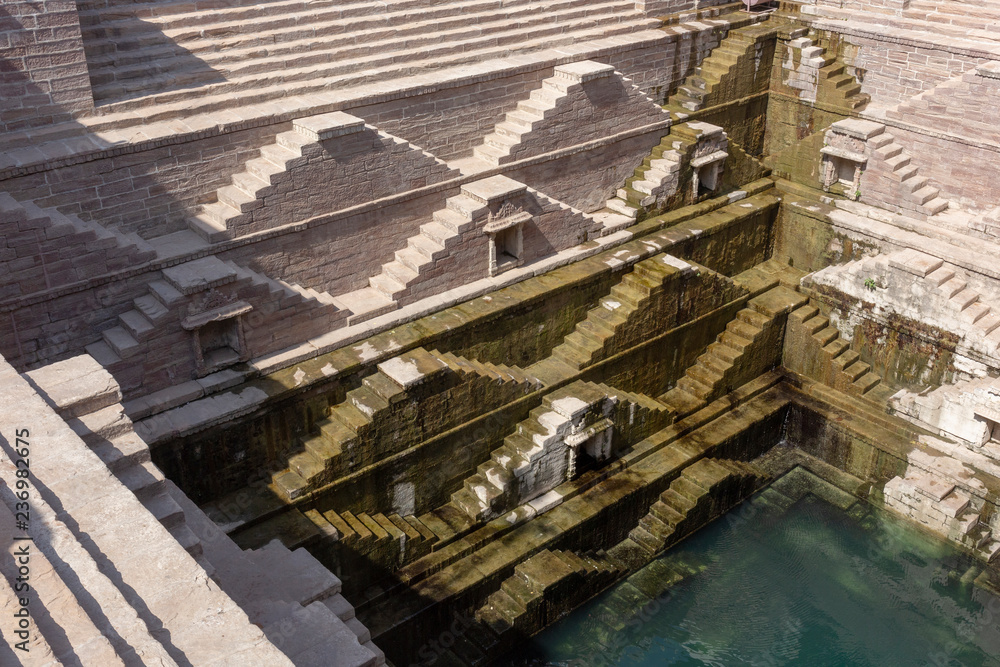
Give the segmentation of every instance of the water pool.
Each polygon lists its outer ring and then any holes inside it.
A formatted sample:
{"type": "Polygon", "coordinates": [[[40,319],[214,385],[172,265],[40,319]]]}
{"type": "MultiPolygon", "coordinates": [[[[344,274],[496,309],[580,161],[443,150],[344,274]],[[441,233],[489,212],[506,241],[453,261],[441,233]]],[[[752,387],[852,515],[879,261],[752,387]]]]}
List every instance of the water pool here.
{"type": "MultiPolygon", "coordinates": [[[[561,665],[578,667],[667,665],[720,667],[798,665],[814,667],[943,665],[1000,665],[1000,599],[972,583],[983,569],[973,559],[894,517],[835,490],[828,493],[783,494],[778,483],[527,642],[523,650],[500,665],[561,665]]],[[[800,479],[784,486],[802,486],[804,470],[798,469],[800,479]]]]}

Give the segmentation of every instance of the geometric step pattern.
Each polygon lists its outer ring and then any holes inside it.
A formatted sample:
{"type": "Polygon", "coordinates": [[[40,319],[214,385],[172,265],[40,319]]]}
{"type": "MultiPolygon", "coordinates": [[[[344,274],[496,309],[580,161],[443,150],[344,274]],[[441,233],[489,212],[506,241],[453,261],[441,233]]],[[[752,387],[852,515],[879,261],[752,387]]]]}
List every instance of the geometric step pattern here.
{"type": "MultiPolygon", "coordinates": [[[[789,87],[799,89],[800,98],[812,102],[820,102],[842,110],[846,113],[855,113],[863,109],[870,100],[870,95],[861,92],[861,86],[853,76],[848,74],[844,65],[837,63],[835,58],[827,54],[830,45],[825,39],[812,32],[807,36],[800,36],[789,40],[787,44],[799,58],[791,60],[791,65],[798,61],[798,68],[784,75],[788,78],[783,83],[789,87]]],[[[788,69],[787,63],[783,68],[788,69]]]]}
{"type": "MultiPolygon", "coordinates": [[[[224,290],[233,299],[243,300],[253,305],[254,326],[245,328],[247,348],[256,356],[285,348],[330,330],[344,317],[329,294],[271,278],[228,261],[209,256],[162,270],[163,279],[150,282],[147,294],[133,300],[133,309],[119,315],[118,325],[102,331],[102,342],[87,346],[87,351],[111,370],[131,357],[141,358],[148,373],[155,373],[163,368],[177,356],[174,350],[157,351],[157,341],[169,336],[189,338],[190,334],[181,329],[180,321],[201,303],[208,308],[213,290],[224,290]]],[[[224,359],[220,357],[216,360],[205,358],[206,366],[232,364],[240,359],[224,359]]]]}
{"type": "Polygon", "coordinates": [[[905,319],[951,332],[960,338],[960,346],[993,358],[1000,348],[1000,299],[991,294],[983,294],[969,284],[969,279],[959,267],[945,263],[935,256],[909,248],[900,251],[859,259],[842,265],[826,267],[806,278],[812,288],[824,294],[839,293],[875,305],[880,312],[893,313],[905,319]]]}
{"type": "Polygon", "coordinates": [[[303,450],[289,457],[288,468],[272,476],[275,487],[284,499],[291,500],[333,481],[343,475],[392,453],[395,442],[419,442],[447,428],[453,419],[461,419],[461,414],[449,415],[435,423],[431,418],[416,419],[416,409],[421,402],[443,400],[448,396],[462,393],[481,409],[494,404],[503,404],[540,388],[540,383],[517,368],[460,358],[452,354],[416,348],[378,366],[378,371],[362,380],[361,386],[348,392],[345,401],[331,408],[328,416],[316,423],[311,434],[302,440],[303,450]]]}
{"type": "Polygon", "coordinates": [[[739,311],[727,327],[676,383],[675,387],[659,397],[660,401],[674,407],[680,419],[737,388],[780,361],[781,336],[784,323],[783,315],[805,301],[804,297],[784,287],[776,287],[762,295],[750,300],[745,308],[739,311]]]}
{"type": "MultiPolygon", "coordinates": [[[[85,356],[63,366],[33,370],[33,377],[21,376],[6,363],[0,365],[9,400],[0,405],[4,424],[19,421],[16,410],[33,414],[32,445],[45,448],[31,457],[31,521],[32,608],[39,651],[31,640],[31,655],[42,656],[47,648],[62,659],[47,664],[96,664],[219,665],[253,656],[265,664],[280,666],[292,665],[176,540],[146,507],[156,502],[157,485],[139,487],[139,500],[120,476],[129,469],[122,467],[117,479],[97,453],[106,444],[88,436],[90,443],[82,442],[56,410],[82,422],[119,402],[121,393],[111,377],[85,356]],[[101,637],[111,643],[116,660],[101,637]],[[31,385],[45,387],[44,394],[31,385]]],[[[17,509],[15,466],[7,457],[0,458],[0,532],[6,539],[0,563],[0,588],[5,594],[16,581],[10,578],[16,534],[13,514],[17,509]]],[[[0,651],[4,664],[18,664],[6,644],[0,651]]],[[[105,435],[132,427],[122,420],[117,427],[104,430],[105,435]]],[[[5,638],[12,637],[10,622],[0,620],[5,638]]],[[[14,618],[9,595],[2,595],[5,610],[14,618]]],[[[30,658],[25,664],[44,664],[48,661],[30,658]]]]}
{"type": "Polygon", "coordinates": [[[935,215],[949,208],[948,202],[939,196],[939,189],[929,184],[928,179],[919,175],[918,169],[911,161],[911,157],[889,132],[882,131],[868,140],[868,167],[862,175],[860,188],[863,199],[899,212],[914,213],[922,217],[935,215]]]}
{"type": "Polygon", "coordinates": [[[531,91],[529,98],[520,102],[473,151],[473,155],[491,165],[502,165],[584,142],[668,119],[668,114],[611,66],[591,61],[581,61],[556,67],[553,76],[543,81],[541,87],[531,91]]]}
{"type": "Polygon", "coordinates": [[[0,192],[0,256],[8,260],[0,277],[0,299],[14,298],[85,280],[145,263],[155,258],[156,254],[152,247],[136,234],[122,235],[72,214],[64,215],[54,208],[40,208],[32,202],[18,202],[6,193],[0,192]]]}
{"type": "Polygon", "coordinates": [[[338,513],[331,510],[323,512],[313,509],[304,513],[339,549],[347,549],[356,556],[360,556],[371,566],[393,572],[407,563],[427,555],[439,537],[414,515],[401,516],[396,513],[385,514],[379,513],[372,514],[344,512],[338,513]]]}
{"type": "Polygon", "coordinates": [[[247,161],[243,171],[233,175],[231,184],[218,189],[215,202],[202,207],[201,212],[189,219],[189,226],[209,243],[304,220],[415,188],[433,184],[459,175],[442,161],[403,140],[365,125],[363,120],[342,112],[335,112],[294,120],[292,130],[275,135],[275,143],[261,147],[260,156],[247,161]]]}
{"type": "Polygon", "coordinates": [[[552,352],[550,359],[557,360],[575,370],[584,369],[627,348],[632,336],[632,330],[642,326],[651,311],[656,311],[671,301],[664,292],[666,286],[677,279],[678,275],[694,275],[697,269],[694,265],[666,253],[636,263],[632,271],[624,276],[620,282],[612,287],[609,295],[599,299],[599,305],[591,310],[587,314],[552,352]]]}
{"type": "Polygon", "coordinates": [[[131,491],[140,502],[203,567],[211,575],[212,566],[202,559],[202,543],[186,524],[183,511],[168,493],[163,474],[151,461],[148,445],[134,432],[131,420],[125,415],[118,386],[111,374],[87,354],[45,366],[26,374],[48,397],[56,411],[101,460],[121,483],[131,491]]]}
{"type": "Polygon", "coordinates": [[[582,555],[569,551],[545,549],[516,565],[513,575],[504,580],[498,590],[489,596],[485,604],[476,611],[476,619],[496,635],[502,646],[493,649],[495,654],[508,649],[520,638],[531,636],[552,623],[586,600],[604,589],[617,579],[620,573],[618,567],[600,556],[582,555]]]}
{"type": "Polygon", "coordinates": [[[774,29],[767,24],[756,24],[737,29],[729,30],[726,36],[668,99],[664,108],[682,117],[733,98],[731,94],[727,96],[727,92],[744,88],[746,82],[739,82],[739,89],[736,81],[753,71],[758,77],[767,77],[770,72],[762,72],[756,65],[760,62],[770,62],[770,58],[762,59],[758,46],[761,38],[774,34],[774,29]]]}
{"type": "Polygon", "coordinates": [[[727,155],[728,137],[721,127],[700,122],[676,123],[660,142],[626,180],[614,198],[607,200],[605,210],[635,220],[657,212],[671,209],[687,203],[694,203],[702,194],[690,183],[695,177],[692,160],[699,157],[721,153],[723,158],[727,155]]]}
{"type": "Polygon", "coordinates": [[[995,101],[1000,91],[1000,82],[996,77],[997,67],[995,62],[988,62],[957,77],[948,80],[901,103],[895,108],[886,111],[886,117],[929,128],[946,128],[949,133],[986,141],[1000,142],[1000,129],[994,121],[996,112],[995,101]]]}
{"type": "Polygon", "coordinates": [[[947,457],[937,457],[917,450],[910,457],[910,463],[903,477],[897,476],[885,484],[884,491],[886,505],[894,510],[963,545],[987,562],[993,561],[1000,553],[1000,541],[996,540],[989,525],[980,521],[981,515],[973,502],[983,503],[980,499],[974,499],[954,484],[950,475],[942,474],[941,469],[957,468],[964,473],[971,472],[956,461],[947,457]]]}
{"type": "Polygon", "coordinates": [[[590,2],[583,0],[508,0],[502,4],[487,0],[461,0],[435,4],[422,0],[397,0],[387,6],[353,0],[331,4],[294,0],[260,3],[231,0],[216,4],[211,12],[198,11],[190,4],[165,1],[130,4],[112,0],[80,0],[80,19],[95,101],[110,112],[161,104],[167,114],[228,108],[294,94],[306,94],[410,76],[425,71],[654,28],[659,22],[645,18],[628,0],[590,2]]]}
{"type": "MultiPolygon", "coordinates": [[[[581,452],[574,448],[574,442],[591,437],[591,430],[603,429],[618,410],[626,410],[632,424],[644,425],[642,436],[627,433],[623,425],[616,424],[617,441],[612,445],[618,452],[639,438],[657,431],[671,422],[673,415],[669,408],[648,397],[593,383],[578,381],[545,396],[540,406],[531,410],[528,417],[517,425],[514,432],[505,437],[503,445],[491,453],[490,459],[479,465],[476,472],[465,480],[462,488],[453,494],[451,503],[477,523],[492,519],[551,490],[575,476],[575,463],[581,452]],[[593,408],[596,412],[588,419],[588,411],[593,408]]],[[[599,461],[612,456],[610,441],[605,452],[593,458],[599,461]]]]}
{"type": "Polygon", "coordinates": [[[704,458],[686,467],[652,506],[649,511],[629,534],[630,539],[652,556],[657,554],[745,499],[759,487],[763,480],[762,474],[749,464],[736,460],[704,458]]]}
{"type": "Polygon", "coordinates": [[[384,663],[382,652],[371,642],[368,630],[356,619],[353,607],[343,596],[341,581],[302,547],[290,551],[277,538],[256,549],[242,550],[177,487],[168,482],[169,490],[181,506],[190,525],[203,538],[205,559],[215,567],[215,579],[223,590],[245,611],[251,622],[261,627],[268,638],[297,665],[329,665],[329,655],[337,655],[337,667],[375,667],[384,663]]]}
{"type": "Polygon", "coordinates": [[[515,268],[582,243],[600,233],[600,223],[582,212],[504,176],[494,176],[463,185],[460,194],[447,199],[443,208],[436,210],[416,235],[408,239],[406,247],[396,251],[393,260],[383,265],[380,273],[370,278],[368,287],[337,296],[336,300],[342,309],[350,311],[348,323],[357,323],[441,292],[494,275],[492,270],[509,261],[515,268]],[[501,232],[486,233],[491,220],[501,225],[513,220],[513,226],[501,232]],[[512,231],[517,240],[506,250],[498,238],[512,231]]]}
{"type": "MultiPolygon", "coordinates": [[[[815,305],[807,304],[792,312],[789,316],[786,343],[786,350],[796,350],[795,358],[805,360],[804,366],[791,368],[851,395],[861,397],[866,395],[881,384],[881,376],[871,371],[870,365],[861,361],[858,353],[850,349],[850,344],[840,337],[840,331],[830,324],[829,318],[823,316],[815,305]]],[[[792,367],[792,355],[788,355],[788,365],[792,367]]]]}

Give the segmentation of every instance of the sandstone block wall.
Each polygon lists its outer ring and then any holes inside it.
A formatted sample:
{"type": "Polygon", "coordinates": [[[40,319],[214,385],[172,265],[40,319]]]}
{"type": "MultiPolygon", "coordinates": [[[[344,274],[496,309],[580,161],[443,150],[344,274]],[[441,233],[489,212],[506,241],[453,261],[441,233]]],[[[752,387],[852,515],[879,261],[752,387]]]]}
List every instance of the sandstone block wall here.
{"type": "Polygon", "coordinates": [[[69,120],[75,115],[94,107],[75,0],[5,0],[0,8],[0,133],[69,120]]]}
{"type": "MultiPolygon", "coordinates": [[[[224,207],[232,217],[226,220],[226,227],[237,236],[298,222],[436,183],[460,175],[439,159],[404,141],[369,126],[350,127],[347,134],[319,140],[302,136],[300,124],[315,120],[321,125],[333,123],[329,118],[361,120],[345,114],[332,114],[294,122],[296,130],[278,135],[275,150],[281,150],[284,157],[275,158],[280,164],[264,161],[269,171],[283,167],[283,171],[270,174],[266,182],[249,170],[234,177],[248,179],[252,185],[236,188],[240,208],[224,207]]],[[[219,191],[219,199],[223,201],[223,192],[219,191]]]]}
{"type": "Polygon", "coordinates": [[[879,108],[890,108],[951,78],[972,70],[989,55],[984,52],[955,46],[950,48],[918,42],[905,38],[892,35],[877,34],[859,29],[840,36],[841,53],[862,86],[862,91],[871,96],[871,106],[879,108]]]}
{"type": "Polygon", "coordinates": [[[217,189],[226,185],[234,174],[242,170],[246,161],[257,156],[261,147],[274,142],[275,134],[292,129],[290,122],[199,139],[197,134],[192,134],[187,141],[133,153],[126,152],[119,154],[109,151],[95,155],[94,159],[71,165],[38,170],[22,175],[11,174],[0,182],[0,188],[32,200],[41,207],[58,207],[62,212],[100,223],[104,227],[126,233],[136,232],[146,239],[186,229],[185,218],[194,212],[198,205],[211,202],[217,189]]]}
{"type": "Polygon", "coordinates": [[[327,224],[318,225],[300,232],[269,237],[251,245],[236,247],[219,255],[225,258],[234,260],[264,274],[337,295],[366,287],[370,276],[378,274],[382,265],[392,260],[395,252],[406,247],[408,238],[419,233],[419,226],[427,222],[434,211],[443,207],[446,197],[458,193],[457,188],[422,196],[337,219],[327,224]]]}
{"type": "Polygon", "coordinates": [[[670,129],[666,128],[637,136],[591,150],[510,171],[509,176],[574,207],[588,213],[604,208],[607,200],[614,196],[617,190],[670,129]]]}

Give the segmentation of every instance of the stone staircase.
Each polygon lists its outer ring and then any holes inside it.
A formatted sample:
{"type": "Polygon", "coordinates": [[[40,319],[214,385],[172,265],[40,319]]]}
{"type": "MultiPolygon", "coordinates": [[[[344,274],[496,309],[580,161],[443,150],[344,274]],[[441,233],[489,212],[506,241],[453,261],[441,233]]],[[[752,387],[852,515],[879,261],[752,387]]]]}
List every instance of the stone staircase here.
{"type": "MultiPolygon", "coordinates": [[[[866,396],[881,385],[881,376],[871,371],[870,365],[861,361],[858,353],[850,349],[850,343],[841,338],[839,330],[830,324],[829,318],[823,316],[815,305],[808,304],[790,313],[785,349],[790,351],[788,364],[792,369],[824,382],[837,389],[856,396],[866,396]],[[793,354],[796,361],[791,361],[793,354]]],[[[871,397],[886,398],[881,390],[871,397]]]]}
{"type": "Polygon", "coordinates": [[[510,648],[512,644],[536,633],[612,583],[621,575],[619,567],[605,558],[595,555],[579,555],[569,550],[545,549],[532,556],[515,567],[514,574],[503,581],[499,590],[490,595],[485,604],[476,611],[476,619],[495,634],[502,646],[510,648]]]}
{"type": "Polygon", "coordinates": [[[274,486],[288,501],[331,481],[353,469],[365,466],[387,454],[385,441],[390,443],[396,440],[389,435],[405,425],[417,429],[410,405],[417,384],[427,384],[430,392],[445,392],[450,383],[470,383],[470,390],[477,386],[490,385],[492,394],[510,399],[541,387],[538,381],[519,369],[461,358],[449,353],[430,352],[417,348],[380,365],[378,372],[363,379],[361,386],[348,392],[344,402],[332,407],[328,417],[317,422],[313,433],[302,440],[303,451],[290,456],[287,469],[273,475],[274,486]]]}
{"type": "Polygon", "coordinates": [[[452,495],[452,503],[476,522],[492,519],[551,490],[575,475],[575,458],[567,462],[566,442],[575,438],[590,435],[588,428],[601,428],[607,424],[577,423],[589,406],[597,406],[602,417],[610,411],[600,407],[606,399],[629,404],[631,423],[650,422],[650,433],[671,422],[672,414],[668,407],[648,397],[593,383],[577,381],[544,397],[541,405],[530,412],[528,418],[520,422],[513,433],[505,437],[503,445],[491,453],[491,458],[477,467],[477,472],[466,479],[461,489],[452,495]]]}
{"type": "Polygon", "coordinates": [[[675,386],[657,399],[673,407],[681,418],[728,393],[780,362],[780,348],[783,334],[784,314],[806,299],[791,290],[779,286],[749,301],[747,307],[737,312],[735,318],[727,324],[726,328],[678,381],[675,386]]]}
{"type": "Polygon", "coordinates": [[[311,520],[325,536],[335,541],[339,548],[347,549],[374,565],[384,567],[391,571],[428,554],[439,537],[415,515],[401,516],[397,513],[354,514],[348,511],[338,513],[332,510],[323,512],[313,509],[305,512],[305,516],[311,520]]]}
{"type": "MultiPolygon", "coordinates": [[[[64,543],[61,553],[55,558],[37,545],[32,545],[30,552],[32,599],[26,626],[20,626],[13,614],[22,607],[18,600],[24,592],[16,593],[17,564],[12,554],[21,544],[10,540],[16,534],[14,513],[5,502],[0,502],[0,529],[5,537],[0,542],[5,554],[0,559],[0,606],[5,614],[0,626],[5,641],[0,648],[0,660],[5,665],[31,667],[36,665],[99,664],[115,667],[138,663],[124,661],[104,633],[127,631],[131,649],[149,661],[158,660],[164,665],[177,665],[150,633],[115,587],[99,572],[97,565],[79,544],[64,543]],[[109,607],[115,605],[118,612],[99,626],[87,612],[109,607]],[[28,630],[27,653],[14,648],[22,639],[15,633],[19,630],[28,630]],[[89,600],[79,598],[73,588],[81,584],[88,586],[89,600]],[[71,558],[80,572],[71,570],[63,558],[71,558]]],[[[53,530],[64,537],[72,537],[61,522],[53,530]]]]}
{"type": "MultiPolygon", "coordinates": [[[[665,107],[676,118],[682,118],[702,109],[742,96],[738,94],[727,94],[747,85],[747,81],[742,81],[751,70],[759,77],[768,77],[770,72],[760,71],[761,56],[758,51],[761,38],[769,34],[773,35],[774,29],[767,22],[730,30],[719,44],[685,80],[668,99],[665,107]]],[[[768,57],[762,62],[771,62],[768,57]]]]}
{"type": "Polygon", "coordinates": [[[565,337],[562,343],[554,348],[550,358],[577,370],[585,368],[622,349],[621,339],[625,333],[636,321],[645,316],[648,309],[655,308],[663,298],[664,287],[680,273],[684,275],[694,275],[698,269],[693,265],[666,253],[637,263],[631,272],[625,275],[619,283],[611,288],[610,294],[599,299],[599,305],[588,312],[586,318],[577,324],[573,331],[565,337]]]}
{"type": "Polygon", "coordinates": [[[168,490],[181,506],[188,521],[204,543],[203,559],[214,567],[216,581],[240,606],[252,621],[263,629],[265,635],[297,665],[329,665],[330,655],[336,655],[338,667],[377,667],[384,664],[384,654],[372,641],[367,628],[356,618],[354,608],[342,595],[342,583],[304,548],[289,550],[277,538],[256,549],[242,550],[176,486],[168,481],[168,490]]]}
{"type": "Polygon", "coordinates": [[[111,374],[90,357],[83,355],[50,365],[26,374],[48,397],[57,412],[108,468],[111,472],[203,567],[210,575],[213,571],[211,565],[202,559],[202,543],[186,524],[184,514],[179,506],[167,492],[165,475],[152,463],[148,445],[134,432],[132,421],[125,415],[119,388],[111,374]],[[68,388],[64,382],[70,378],[73,386],[68,388]]]}
{"type": "Polygon", "coordinates": [[[1000,306],[993,295],[981,293],[969,284],[968,277],[957,267],[945,264],[940,258],[910,248],[903,250],[860,259],[842,265],[827,267],[809,276],[805,281],[823,291],[836,290],[863,301],[877,304],[883,309],[909,319],[953,332],[964,338],[965,343],[984,354],[995,355],[1000,347],[1000,306]]]}
{"type": "Polygon", "coordinates": [[[640,519],[639,523],[629,534],[629,538],[643,549],[652,557],[750,496],[760,485],[763,476],[753,466],[739,461],[723,459],[702,459],[685,468],[679,476],[651,507],[649,512],[640,519]]]}
{"type": "Polygon", "coordinates": [[[991,62],[980,66],[966,73],[943,82],[902,102],[894,108],[885,111],[886,118],[931,128],[947,128],[948,133],[1000,143],[1000,128],[990,121],[995,110],[990,100],[997,95],[999,84],[997,80],[997,63],[991,62]]]}
{"type": "Polygon", "coordinates": [[[445,207],[434,212],[431,221],[420,226],[420,233],[408,239],[406,247],[395,252],[394,260],[383,265],[381,273],[369,279],[369,287],[337,298],[355,314],[348,321],[354,323],[394,309],[401,304],[418,300],[432,284],[443,282],[448,276],[443,271],[444,264],[435,271],[438,262],[449,257],[452,248],[468,241],[468,237],[477,232],[477,220],[485,205],[465,193],[446,199],[445,207]],[[414,292],[419,284],[424,290],[414,292]]]}
{"type": "Polygon", "coordinates": [[[490,165],[502,165],[623,130],[630,126],[637,127],[665,120],[666,114],[629,79],[616,72],[612,66],[592,61],[582,61],[555,67],[553,76],[542,81],[542,86],[532,91],[527,100],[522,100],[484,139],[483,143],[473,148],[473,156],[490,165]]]}
{"type": "Polygon", "coordinates": [[[294,120],[292,130],[276,134],[275,143],[261,147],[259,156],[248,161],[242,171],[233,175],[231,184],[218,189],[215,202],[203,206],[199,213],[188,219],[189,227],[207,241],[214,242],[303,220],[441,181],[459,175],[442,161],[403,140],[365,125],[363,120],[341,111],[294,120]]]}
{"type": "Polygon", "coordinates": [[[526,227],[519,256],[510,260],[514,267],[531,263],[584,242],[600,233],[600,223],[592,217],[505,176],[498,175],[462,185],[460,194],[446,199],[444,207],[433,212],[430,221],[420,226],[419,233],[407,239],[407,246],[394,252],[394,259],[382,266],[380,273],[370,278],[368,287],[338,295],[334,301],[349,313],[348,324],[361,322],[420,300],[492,276],[502,260],[490,256],[490,243],[484,230],[494,214],[503,216],[503,205],[512,208],[514,217],[523,216],[531,219],[530,224],[523,219],[518,223],[526,227]],[[545,243],[537,242],[543,236],[545,243]]]}
{"type": "Polygon", "coordinates": [[[807,35],[790,41],[789,45],[800,51],[801,57],[811,71],[809,78],[814,77],[816,82],[815,93],[812,100],[855,113],[864,109],[870,101],[870,95],[861,92],[861,85],[853,76],[847,73],[846,66],[837,62],[828,52],[830,45],[828,38],[822,37],[815,31],[810,31],[807,35]]]}
{"type": "Polygon", "coordinates": [[[155,258],[156,254],[152,247],[136,234],[123,235],[106,229],[97,223],[86,221],[73,214],[65,215],[54,208],[41,208],[29,201],[19,202],[6,193],[0,191],[0,237],[3,241],[0,251],[16,254],[20,269],[0,275],[0,299],[14,298],[86,280],[143,264],[155,258]]]}
{"type": "MultiPolygon", "coordinates": [[[[99,430],[108,437],[99,440],[86,424],[121,399],[116,383],[94,360],[82,356],[20,376],[9,365],[0,361],[0,370],[10,402],[4,404],[3,423],[17,422],[14,409],[33,415],[32,435],[45,434],[45,455],[33,450],[30,538],[33,631],[28,660],[9,660],[7,641],[0,651],[4,664],[221,665],[254,659],[270,665],[315,664],[290,662],[247,617],[245,613],[206,573],[147,509],[158,497],[161,483],[139,487],[140,501],[122,478],[138,457],[136,446],[125,439],[128,422],[119,418],[116,427],[99,430]],[[110,448],[121,448],[113,474],[102,459],[110,448]],[[57,411],[64,414],[89,441],[81,440],[57,411]]],[[[14,526],[16,470],[8,453],[0,459],[0,531],[2,546],[0,591],[9,593],[16,567],[11,555],[23,528],[14,526]]],[[[11,615],[0,622],[5,640],[14,638],[10,621],[15,607],[4,606],[11,615]]],[[[3,604],[11,605],[11,597],[0,594],[3,604]]]]}
{"type": "Polygon", "coordinates": [[[638,220],[641,214],[668,210],[687,203],[694,203],[697,197],[687,196],[683,185],[690,181],[692,171],[689,165],[699,144],[711,144],[718,150],[726,150],[729,144],[726,134],[720,127],[704,123],[679,123],[672,126],[669,132],[634,171],[612,199],[606,202],[606,211],[625,216],[632,220],[638,220]]]}
{"type": "MultiPolygon", "coordinates": [[[[257,354],[278,350],[331,329],[343,315],[329,294],[277,279],[273,279],[229,261],[220,260],[214,256],[209,256],[162,270],[163,279],[150,282],[147,294],[133,300],[133,309],[119,315],[119,324],[102,332],[102,341],[87,346],[87,352],[110,368],[140,354],[161,336],[187,334],[179,330],[179,322],[190,310],[193,300],[216,288],[224,287],[237,297],[254,304],[263,319],[247,332],[248,345],[257,354]],[[262,326],[273,322],[283,322],[280,329],[262,326]]],[[[235,363],[238,359],[220,359],[216,363],[235,363]]]]}
{"type": "Polygon", "coordinates": [[[939,189],[930,185],[927,178],[920,176],[918,168],[911,163],[911,155],[887,132],[882,132],[869,139],[869,165],[862,178],[861,185],[861,196],[863,200],[877,202],[881,206],[886,206],[892,209],[931,216],[946,210],[949,206],[948,202],[939,196],[939,189]]]}
{"type": "Polygon", "coordinates": [[[81,2],[80,18],[95,99],[109,113],[155,105],[173,105],[180,112],[186,101],[189,113],[225,107],[235,108],[247,100],[259,101],[410,76],[423,71],[652,28],[658,23],[643,17],[629,1],[589,2],[582,0],[513,1],[467,0],[446,3],[412,0],[392,3],[285,0],[261,4],[230,0],[209,12],[194,9],[189,3],[171,2],[113,3],[81,2]]]}
{"type": "MultiPolygon", "coordinates": [[[[903,477],[897,476],[887,482],[883,490],[886,504],[890,508],[936,532],[942,534],[966,547],[986,562],[993,562],[1000,554],[1000,544],[989,525],[980,521],[981,514],[974,504],[972,495],[955,484],[953,475],[958,472],[957,478],[978,486],[980,493],[985,491],[981,483],[970,475],[970,471],[957,461],[944,456],[939,457],[916,449],[909,456],[909,465],[903,477]]],[[[977,499],[980,506],[983,502],[977,499]]]]}

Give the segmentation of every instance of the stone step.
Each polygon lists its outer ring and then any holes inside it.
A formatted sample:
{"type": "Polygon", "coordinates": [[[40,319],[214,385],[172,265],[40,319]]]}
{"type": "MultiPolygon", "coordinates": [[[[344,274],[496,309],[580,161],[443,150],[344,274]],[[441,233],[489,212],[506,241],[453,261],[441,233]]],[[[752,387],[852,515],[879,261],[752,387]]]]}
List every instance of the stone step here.
{"type": "MultiPolygon", "coordinates": [[[[105,104],[99,108],[100,114],[108,117],[109,127],[120,127],[122,121],[131,122],[127,112],[144,107],[154,107],[145,113],[146,120],[162,120],[234,107],[243,104],[255,103],[286,96],[293,82],[296,94],[307,94],[330,89],[364,85],[414,73],[425,67],[449,67],[510,53],[510,47],[505,44],[481,49],[460,50],[452,44],[446,50],[454,50],[455,54],[445,56],[425,50],[417,50],[424,59],[410,61],[404,68],[399,59],[393,58],[393,63],[375,67],[371,62],[357,64],[362,70],[345,74],[338,73],[340,65],[336,64],[324,68],[310,67],[265,74],[245,80],[234,80],[224,83],[212,83],[193,88],[180,88],[146,96],[132,92],[132,99],[105,104]]],[[[502,41],[519,44],[519,52],[528,52],[548,48],[561,43],[569,43],[645,30],[649,27],[645,18],[632,21],[620,21],[606,26],[565,33],[560,28],[544,28],[528,34],[511,34],[502,41]],[[564,35],[558,38],[552,38],[552,32],[564,35]]],[[[144,85],[159,88],[174,81],[176,77],[157,75],[143,81],[144,85]]],[[[91,129],[98,130],[104,124],[94,123],[91,129]]]]}
{"type": "MultiPolygon", "coordinates": [[[[30,544],[30,582],[32,597],[30,611],[30,661],[9,662],[11,665],[60,664],[97,664],[113,666],[126,664],[116,655],[115,649],[88,615],[70,584],[60,576],[44,550],[31,543],[14,541],[10,551],[14,554],[20,545],[30,544]]],[[[8,582],[18,575],[12,568],[16,567],[12,556],[4,567],[6,578],[0,575],[0,603],[6,615],[12,615],[20,605],[11,596],[15,595],[8,582]]],[[[0,504],[0,529],[7,535],[14,535],[14,518],[5,505],[0,504]]],[[[0,625],[10,648],[18,640],[13,633],[17,621],[10,622],[5,619],[0,625]]],[[[8,656],[0,649],[0,662],[6,665],[13,655],[8,656]]]]}
{"type": "Polygon", "coordinates": [[[134,338],[122,327],[115,326],[102,332],[102,337],[104,341],[119,358],[126,359],[133,356],[141,351],[141,347],[138,341],[134,338]]]}

